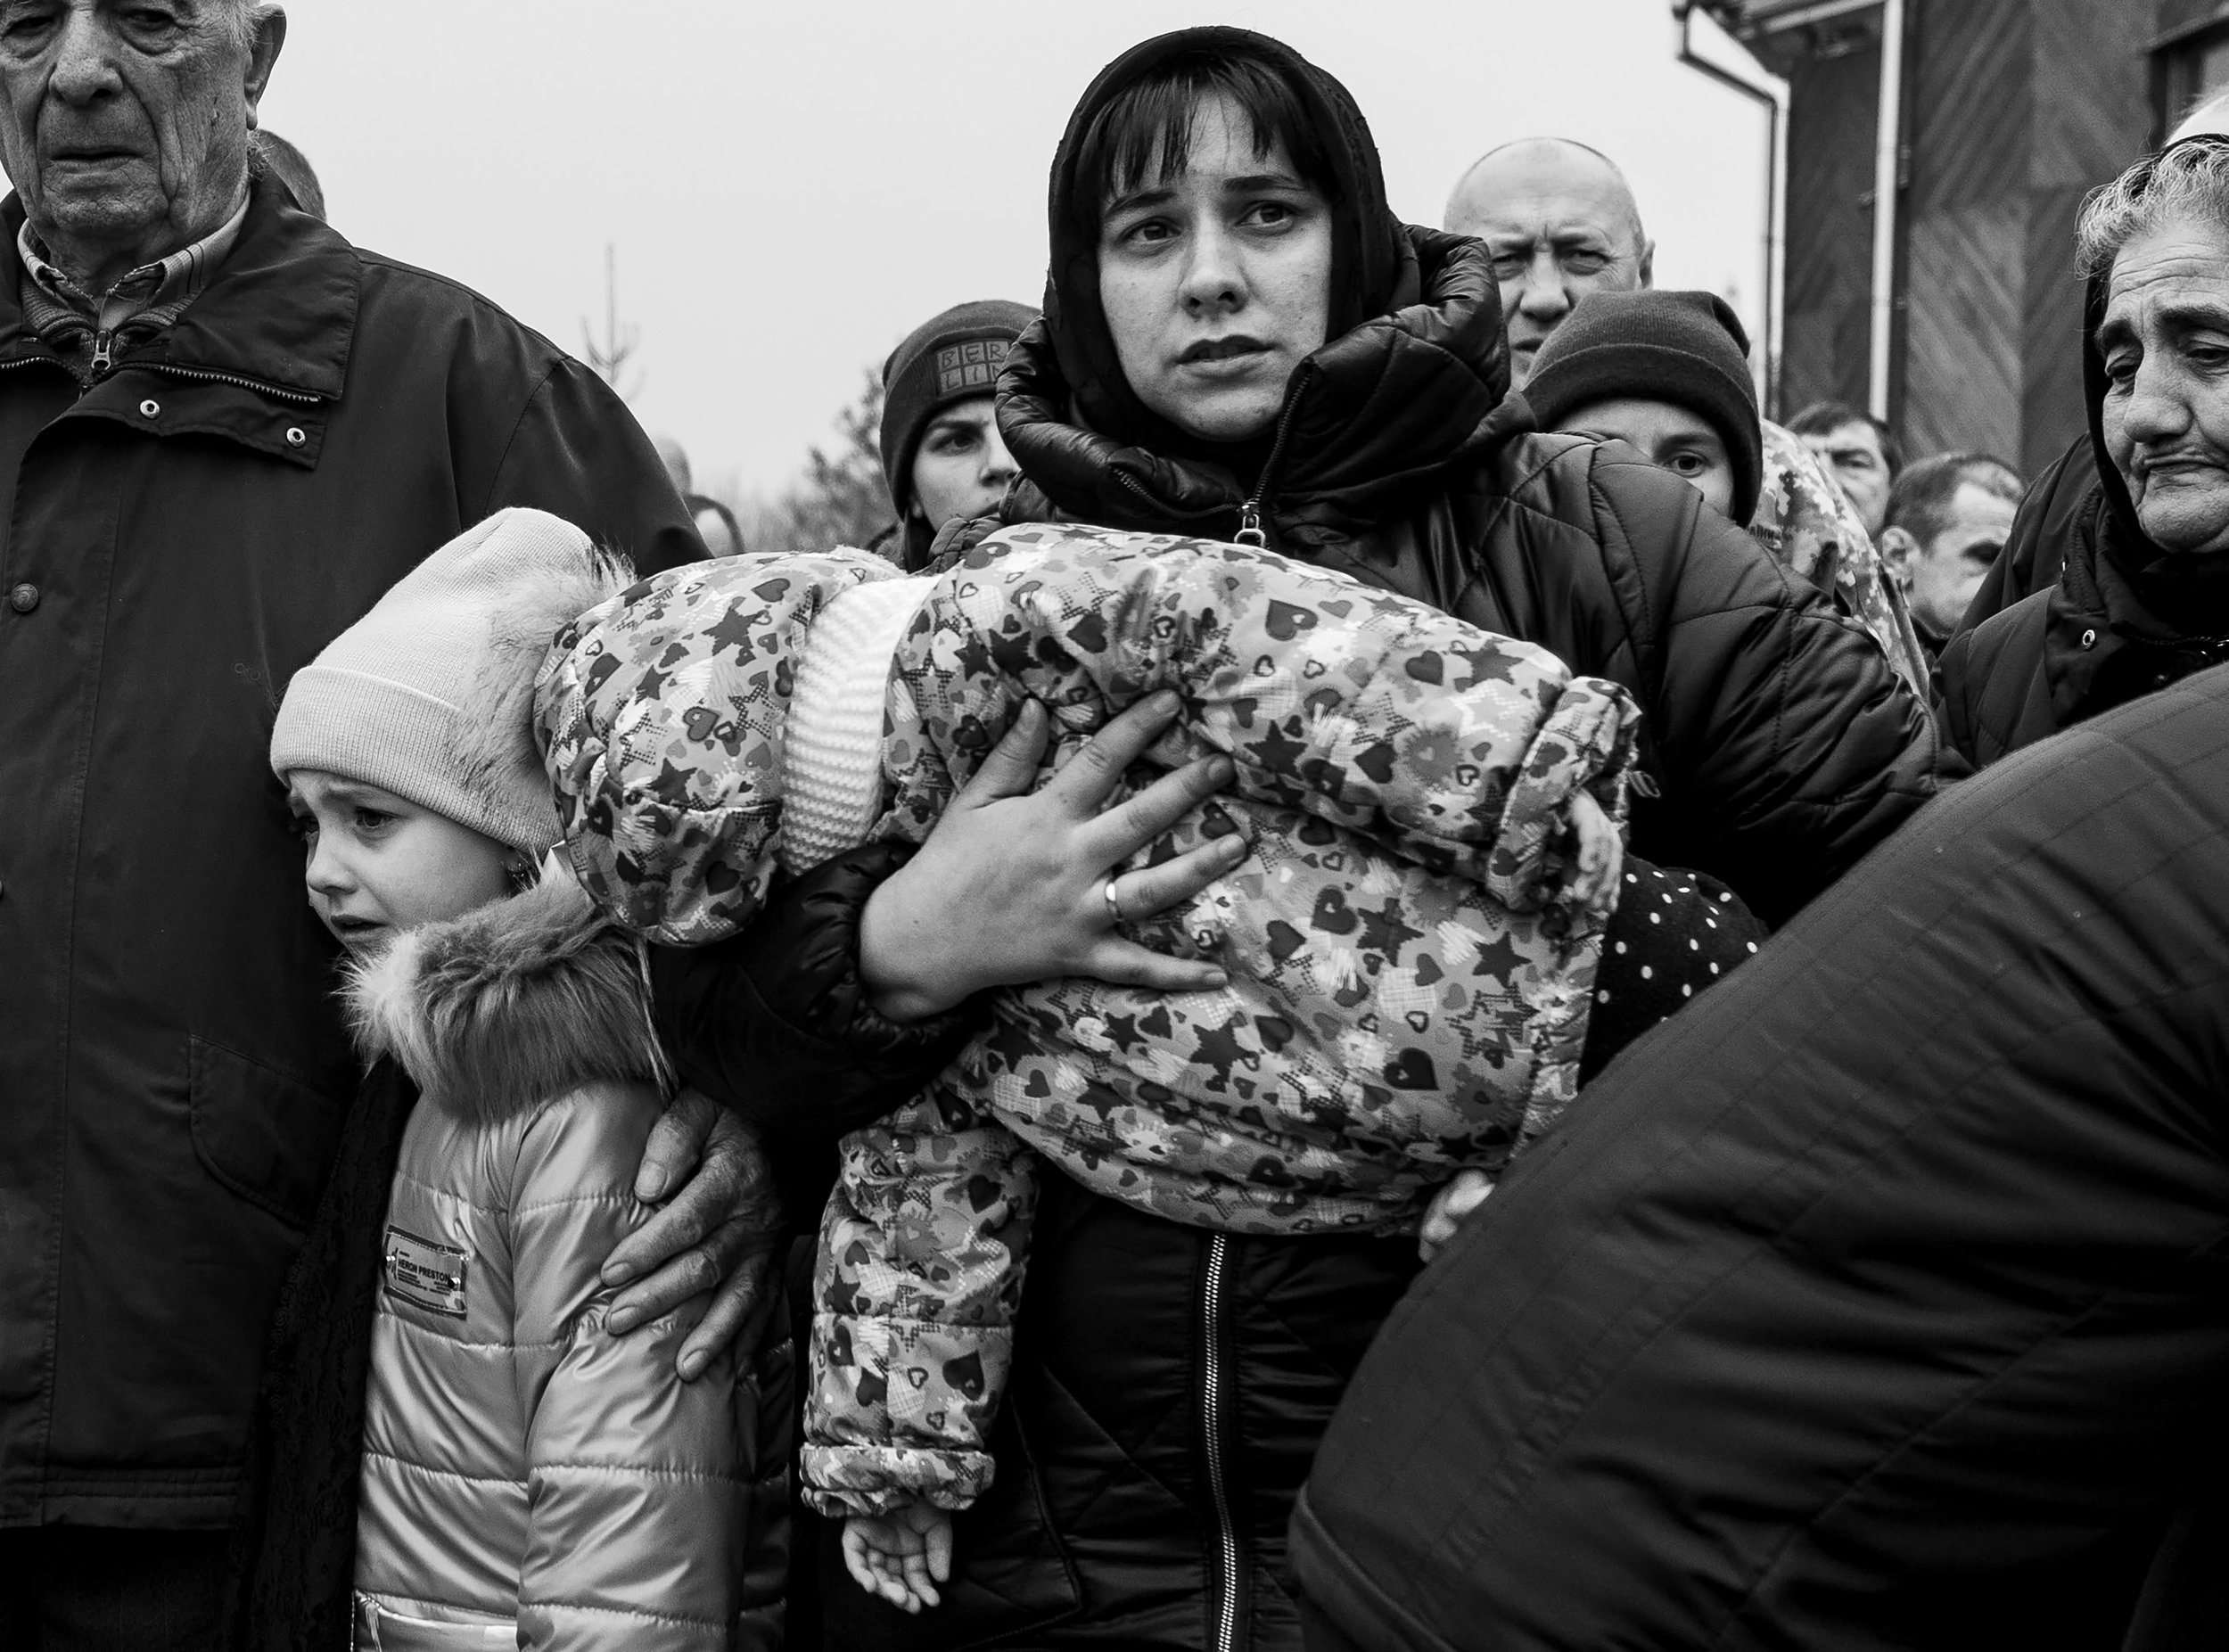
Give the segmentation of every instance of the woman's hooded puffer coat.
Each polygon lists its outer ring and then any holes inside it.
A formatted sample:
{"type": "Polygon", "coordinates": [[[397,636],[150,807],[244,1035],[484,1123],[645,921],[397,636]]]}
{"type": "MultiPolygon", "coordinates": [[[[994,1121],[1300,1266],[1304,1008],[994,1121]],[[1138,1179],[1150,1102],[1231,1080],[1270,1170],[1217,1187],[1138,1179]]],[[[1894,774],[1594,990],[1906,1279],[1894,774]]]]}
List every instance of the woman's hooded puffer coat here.
{"type": "Polygon", "coordinates": [[[692,1383],[679,1380],[674,1363],[704,1299],[621,1337],[603,1330],[613,1292],[597,1277],[605,1257],[653,1214],[632,1196],[635,1174],[662,1104],[636,943],[599,920],[576,883],[559,875],[514,899],[403,936],[350,989],[362,1042],[402,1064],[424,1091],[407,1129],[388,1208],[365,1423],[356,1567],[358,1647],[422,1652],[501,1642],[552,1652],[780,1646],[793,1361],[784,1342],[740,1371],[725,1351],[692,1383]]]}

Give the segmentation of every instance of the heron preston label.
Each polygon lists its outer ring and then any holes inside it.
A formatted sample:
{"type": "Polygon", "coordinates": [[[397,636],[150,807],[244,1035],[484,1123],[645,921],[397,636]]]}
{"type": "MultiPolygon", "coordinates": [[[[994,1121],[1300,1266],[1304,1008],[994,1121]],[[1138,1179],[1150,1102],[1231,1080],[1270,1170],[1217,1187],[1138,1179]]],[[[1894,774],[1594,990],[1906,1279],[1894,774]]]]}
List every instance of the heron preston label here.
{"type": "Polygon", "coordinates": [[[436,1244],[391,1225],[387,1228],[384,1252],[385,1289],[390,1295],[426,1311],[459,1319],[466,1317],[465,1289],[467,1254],[463,1250],[436,1244]]]}

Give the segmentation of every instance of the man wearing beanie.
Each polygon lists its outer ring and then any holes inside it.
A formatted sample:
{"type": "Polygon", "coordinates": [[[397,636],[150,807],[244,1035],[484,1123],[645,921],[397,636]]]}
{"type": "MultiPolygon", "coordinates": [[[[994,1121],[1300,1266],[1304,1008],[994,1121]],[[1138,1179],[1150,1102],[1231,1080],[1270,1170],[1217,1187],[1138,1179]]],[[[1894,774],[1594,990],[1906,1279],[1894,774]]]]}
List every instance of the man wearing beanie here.
{"type": "Polygon", "coordinates": [[[1847,604],[1916,694],[1928,694],[1929,667],[1899,585],[1880,573],[1879,552],[1865,537],[1853,507],[1799,440],[1760,418],[1747,360],[1749,341],[1738,318],[1723,300],[1711,292],[1648,291],[1594,292],[1583,298],[1541,348],[1523,393],[1542,430],[1580,431],[1626,440],[1652,463],[1690,481],[1714,509],[1742,526],[1777,560],[1847,604]]]}
{"type": "MultiPolygon", "coordinates": [[[[1536,376],[1583,308],[1602,299],[1641,297],[1653,290],[1653,251],[1629,184],[1610,157],[1567,139],[1542,136],[1505,144],[1476,161],[1457,184],[1445,210],[1447,229],[1482,239],[1494,258],[1516,388],[1525,394],[1543,430],[1575,428],[1542,413],[1536,376]]],[[[1722,373],[1706,385],[1691,374],[1681,377],[1682,394],[1657,406],[1676,410],[1690,438],[1704,425],[1727,452],[1727,499],[1714,502],[1790,571],[1833,597],[1872,636],[1898,673],[1922,700],[1929,698],[1931,667],[1912,625],[1902,588],[1888,573],[1855,508],[1802,440],[1771,421],[1759,422],[1755,393],[1745,390],[1748,424],[1757,431],[1759,456],[1752,505],[1738,508],[1731,484],[1743,441],[1727,440],[1724,426],[1737,422],[1722,373]]],[[[1747,342],[1731,312],[1708,294],[1689,293],[1682,314],[1647,308],[1617,316],[1619,339],[1683,349],[1700,341],[1723,369],[1728,358],[1707,339],[1715,321],[1733,345],[1735,375],[1748,384],[1747,342]]],[[[1697,480],[1705,469],[1674,439],[1664,448],[1672,467],[1697,480]]],[[[1653,391],[1635,390],[1619,393],[1637,399],[1654,399],[1653,391]]],[[[1659,350],[1654,366],[1670,366],[1659,350]]]]}
{"type": "Polygon", "coordinates": [[[1689,480],[1720,514],[1746,525],[1756,507],[1762,464],[1762,437],[1756,398],[1746,362],[1749,341],[1725,301],[1706,292],[1644,292],[1590,294],[1540,349],[1524,393],[1542,430],[1575,430],[1625,440],[1655,464],[1689,480]]]}
{"type": "Polygon", "coordinates": [[[884,401],[880,436],[883,468],[898,522],[894,538],[901,566],[912,571],[925,566],[935,533],[952,519],[971,519],[993,510],[1017,473],[995,425],[992,399],[1008,346],[1038,314],[1032,307],[1009,300],[983,300],[957,305],[921,325],[893,350],[883,367],[884,401]]]}

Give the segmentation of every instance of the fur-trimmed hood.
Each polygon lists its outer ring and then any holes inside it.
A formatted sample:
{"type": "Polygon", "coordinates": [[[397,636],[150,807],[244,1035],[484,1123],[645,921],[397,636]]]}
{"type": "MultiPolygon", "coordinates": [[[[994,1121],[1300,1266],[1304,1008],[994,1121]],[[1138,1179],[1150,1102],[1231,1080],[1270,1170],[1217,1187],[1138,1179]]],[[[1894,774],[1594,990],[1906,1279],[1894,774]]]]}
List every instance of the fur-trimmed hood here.
{"type": "Polygon", "coordinates": [[[670,1089],[670,1071],[654,1035],[641,943],[603,917],[573,878],[556,869],[533,888],[455,919],[404,932],[376,959],[351,967],[345,994],[358,1045],[367,1058],[391,1056],[427,1096],[447,1107],[491,1120],[507,1117],[592,1082],[645,1081],[670,1089]]]}

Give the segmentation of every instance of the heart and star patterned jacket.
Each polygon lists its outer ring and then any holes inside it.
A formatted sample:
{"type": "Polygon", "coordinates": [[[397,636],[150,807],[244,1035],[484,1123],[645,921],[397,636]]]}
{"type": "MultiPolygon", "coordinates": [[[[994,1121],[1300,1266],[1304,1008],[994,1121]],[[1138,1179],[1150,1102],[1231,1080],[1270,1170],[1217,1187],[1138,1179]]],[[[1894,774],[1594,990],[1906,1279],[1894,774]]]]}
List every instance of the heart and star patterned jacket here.
{"type": "Polygon", "coordinates": [[[1180,692],[1184,711],[1130,781],[1222,752],[1238,777],[1140,855],[1141,865],[1238,829],[1253,845],[1245,861],[1192,900],[1126,928],[1156,951],[1221,962],[1230,983],[1219,992],[1163,993],[1073,978],[1000,991],[991,1027],[913,1103],[845,1139],[818,1257],[805,1475],[822,1510],[868,1514],[919,1499],[962,1508],[991,1482],[988,1435],[1008,1364],[1039,1177],[1046,1166],[1154,1215],[1213,1230],[1282,1235],[1407,1232],[1457,1168],[1499,1169],[1573,1098],[1602,928],[1565,895],[1572,798],[1583,788],[1621,819],[1638,714],[1624,689],[1571,673],[1546,650],[1486,633],[1421,604],[1255,549],[1163,535],[1042,524],[995,534],[942,575],[907,579],[863,554],[732,559],[645,580],[561,632],[545,667],[537,706],[576,872],[608,913],[639,933],[680,944],[720,939],[750,917],[793,838],[828,816],[821,777],[839,751],[872,783],[865,835],[920,842],[1029,696],[1053,711],[1052,769],[1119,710],[1164,686],[1180,692]],[[823,684],[837,670],[875,672],[870,741],[830,731],[823,684]],[[884,581],[902,583],[879,641],[841,618],[884,581]]]}

